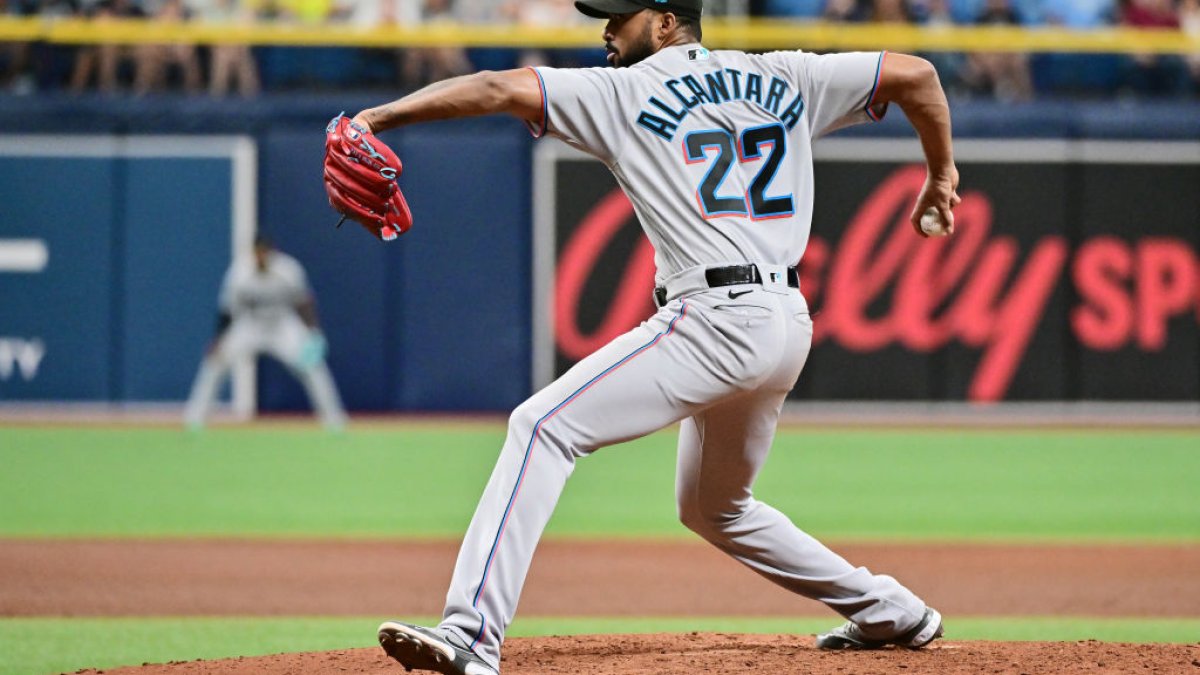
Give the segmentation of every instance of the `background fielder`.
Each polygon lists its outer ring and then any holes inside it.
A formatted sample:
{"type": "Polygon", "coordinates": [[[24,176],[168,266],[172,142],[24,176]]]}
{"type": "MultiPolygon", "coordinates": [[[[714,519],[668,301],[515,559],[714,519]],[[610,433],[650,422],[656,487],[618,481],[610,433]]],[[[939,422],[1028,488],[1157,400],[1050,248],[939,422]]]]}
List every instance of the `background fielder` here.
{"type": "Polygon", "coordinates": [[[275,249],[268,240],[260,236],[255,241],[253,259],[235,260],[226,273],[220,293],[217,332],[202,361],[185,409],[185,424],[190,430],[203,427],[222,382],[233,364],[242,358],[268,354],[283,363],[302,383],[324,427],[338,431],[346,425],[346,414],[325,360],[326,342],[319,328],[313,295],[302,267],[296,259],[275,249]]]}
{"type": "MultiPolygon", "coordinates": [[[[611,69],[533,69],[455,78],[331,126],[372,147],[371,132],[420,121],[506,111],[525,120],[537,136],[547,132],[603,160],[626,192],[656,252],[657,314],[602,348],[517,408],[510,419],[508,437],[461,547],[442,622],[436,630],[389,621],[379,628],[384,650],[407,667],[451,673],[498,672],[501,642],[512,618],[537,542],[578,459],[606,445],[632,439],[681,420],[676,493],[680,519],[694,531],[759,574],[793,592],[821,601],[850,620],[817,640],[825,648],[921,647],[942,634],[941,616],[895,579],[853,566],[751,495],[751,487],[769,452],[780,409],[808,355],[813,328],[793,265],[802,257],[809,234],[813,194],[810,141],[840,127],[881,117],[890,101],[901,105],[921,138],[930,173],[910,218],[915,230],[921,214],[933,207],[950,228],[958,178],[952,158],[948,107],[932,66],[916,57],[870,53],[819,56],[796,51],[753,56],[739,51],[709,51],[700,45],[700,0],[579,0],[575,5],[586,14],[609,19],[604,34],[611,69]]],[[[341,156],[326,157],[326,176],[341,156]]],[[[382,202],[369,211],[386,212],[382,202]]]]}

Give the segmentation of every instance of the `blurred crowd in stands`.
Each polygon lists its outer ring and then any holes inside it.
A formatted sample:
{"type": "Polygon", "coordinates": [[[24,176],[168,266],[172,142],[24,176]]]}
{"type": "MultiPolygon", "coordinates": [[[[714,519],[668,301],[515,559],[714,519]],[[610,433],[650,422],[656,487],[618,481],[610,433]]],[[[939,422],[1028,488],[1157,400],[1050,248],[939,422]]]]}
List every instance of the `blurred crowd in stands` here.
{"type": "MultiPolygon", "coordinates": [[[[1174,29],[1200,35],[1200,0],[759,0],[755,13],[763,16],[820,19],[841,22],[909,23],[933,28],[954,25],[1034,27],[1048,26],[1082,30],[1121,26],[1151,29],[1174,29]]],[[[924,55],[936,64],[945,85],[955,94],[991,96],[1008,101],[1028,100],[1038,93],[1171,96],[1195,95],[1200,89],[1200,56],[1042,54],[1005,53],[940,53],[924,55]]]]}
{"type": "MultiPolygon", "coordinates": [[[[58,44],[0,42],[0,90],[12,95],[45,90],[144,94],[166,91],[251,97],[263,90],[378,88],[409,89],[464,72],[537,64],[603,66],[603,50],[523,50],[451,47],[378,49],[176,44],[74,46],[58,44]]],[[[420,26],[444,21],[554,27],[583,21],[570,0],[0,0],[0,15],[82,18],[96,22],[129,16],[163,22],[209,22],[224,25],[257,22],[279,22],[336,27],[420,26]]],[[[708,5],[718,13],[738,11],[761,17],[858,23],[913,23],[933,28],[955,25],[1059,26],[1080,29],[1115,26],[1174,29],[1200,35],[1200,0],[715,0],[708,5]]],[[[1121,96],[1200,97],[1200,56],[988,53],[924,53],[937,66],[947,90],[957,97],[992,97],[1006,101],[1023,101],[1039,96],[1121,96]]]]}

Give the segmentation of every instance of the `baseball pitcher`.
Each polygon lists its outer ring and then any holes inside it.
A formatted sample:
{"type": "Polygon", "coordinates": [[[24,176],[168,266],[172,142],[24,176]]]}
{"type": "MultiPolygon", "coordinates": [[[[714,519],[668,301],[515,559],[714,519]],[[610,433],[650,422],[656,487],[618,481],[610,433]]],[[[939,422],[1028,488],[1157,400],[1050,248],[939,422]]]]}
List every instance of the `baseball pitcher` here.
{"type": "Polygon", "coordinates": [[[220,307],[216,335],[202,362],[185,409],[185,424],[188,429],[197,430],[203,427],[222,382],[234,362],[243,358],[268,354],[287,366],[304,386],[324,426],[331,430],[339,430],[345,427],[346,415],[325,359],[326,341],[318,326],[313,296],[303,269],[297,260],[276,250],[267,239],[260,237],[255,240],[253,260],[235,261],[225,275],[220,294],[220,307]]]}
{"type": "Polygon", "coordinates": [[[512,620],[536,544],[578,460],[600,449],[680,422],[675,498],[682,523],[739,562],[787,590],[823,603],[848,621],[816,639],[824,649],[921,648],[943,634],[942,616],[894,578],[852,565],[793,524],[786,515],[755,499],[751,488],[770,451],[782,403],[799,376],[810,349],[813,323],[795,271],[809,237],[814,191],[811,143],[838,128],[882,118],[890,103],[900,106],[920,137],[928,167],[928,179],[911,212],[915,236],[929,236],[920,228],[922,217],[951,232],[958,176],[952,157],[949,109],[934,68],[921,58],[891,53],[813,54],[797,51],[761,54],[706,49],[701,42],[701,0],[576,0],[580,12],[606,21],[603,36],[610,68],[574,69],[539,68],[483,73],[451,79],[331,125],[326,178],[334,208],[355,218],[365,202],[347,204],[337,198],[350,192],[367,196],[364,223],[375,234],[398,218],[392,188],[349,190],[329,175],[357,151],[340,134],[353,134],[360,155],[383,154],[374,132],[416,122],[508,112],[526,123],[535,136],[552,135],[604,161],[628,196],[656,253],[657,314],[585,359],[513,411],[503,448],[463,541],[440,626],[429,628],[388,620],[378,629],[382,648],[405,667],[458,675],[498,673],[504,632],[512,620]]]}

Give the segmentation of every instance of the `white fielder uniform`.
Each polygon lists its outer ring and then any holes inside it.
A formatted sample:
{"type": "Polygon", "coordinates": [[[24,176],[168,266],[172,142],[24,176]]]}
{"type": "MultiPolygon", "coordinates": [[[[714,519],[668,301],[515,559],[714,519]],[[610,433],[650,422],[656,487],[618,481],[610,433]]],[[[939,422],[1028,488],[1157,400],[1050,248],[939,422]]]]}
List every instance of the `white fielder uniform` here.
{"type": "Polygon", "coordinates": [[[922,620],[926,604],[894,579],[854,566],[799,529],[783,514],[753,497],[751,487],[769,452],[781,407],[808,355],[813,330],[806,302],[797,287],[787,285],[788,268],[800,261],[809,236],[813,197],[811,140],[837,128],[875,118],[884,112],[873,101],[884,53],[825,55],[791,52],[752,55],[736,51],[711,51],[692,43],[664,49],[627,69],[535,69],[543,87],[544,121],[534,134],[548,133],[603,160],[627,194],[656,253],[659,310],[650,319],[583,360],[513,412],[505,444],[467,532],[456,564],[441,629],[457,634],[491,665],[498,668],[501,642],[514,613],[536,544],[578,459],[602,447],[639,437],[681,420],[676,483],[678,515],[688,527],[754,571],[789,590],[821,602],[860,625],[868,637],[889,638],[913,628],[922,620]],[[762,282],[712,287],[708,269],[756,266],[762,282]]]}
{"type": "Polygon", "coordinates": [[[260,271],[252,258],[234,262],[224,277],[219,301],[220,309],[233,319],[211,352],[203,360],[185,409],[185,423],[190,427],[202,426],[216,397],[220,385],[233,363],[243,358],[266,353],[284,364],[303,384],[323,424],[328,428],[339,429],[345,425],[346,415],[325,360],[323,337],[302,322],[296,308],[311,299],[311,293],[303,267],[292,257],[277,251],[269,251],[265,269],[260,271]]]}

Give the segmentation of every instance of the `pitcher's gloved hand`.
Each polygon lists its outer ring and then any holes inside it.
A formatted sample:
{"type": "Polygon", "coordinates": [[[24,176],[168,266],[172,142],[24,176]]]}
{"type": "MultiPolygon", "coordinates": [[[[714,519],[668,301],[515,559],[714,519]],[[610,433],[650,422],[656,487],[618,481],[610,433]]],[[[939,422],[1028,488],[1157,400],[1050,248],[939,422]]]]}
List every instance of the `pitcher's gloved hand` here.
{"type": "Polygon", "coordinates": [[[411,212],[396,181],[402,170],[402,164],[394,152],[367,129],[340,113],[327,125],[324,164],[324,182],[330,205],[345,218],[355,220],[381,240],[390,241],[408,230],[412,224],[411,212]]]}

